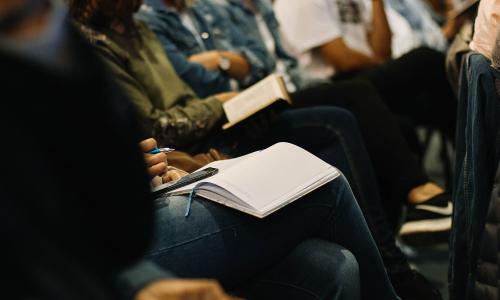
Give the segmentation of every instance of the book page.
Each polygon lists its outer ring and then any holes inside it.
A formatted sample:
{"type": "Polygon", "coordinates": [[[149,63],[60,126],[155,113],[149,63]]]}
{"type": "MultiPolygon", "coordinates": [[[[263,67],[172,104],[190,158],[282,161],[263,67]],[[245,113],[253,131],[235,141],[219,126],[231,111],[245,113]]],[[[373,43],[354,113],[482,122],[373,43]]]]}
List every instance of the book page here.
{"type": "Polygon", "coordinates": [[[282,78],[278,75],[272,74],[239,94],[239,95],[224,103],[223,107],[229,123],[223,126],[226,129],[238,122],[245,119],[264,108],[268,106],[277,100],[281,99],[289,101],[289,96],[283,86],[282,78]]]}
{"type": "Polygon", "coordinates": [[[333,173],[339,174],[337,170],[325,162],[297,146],[287,143],[278,143],[245,160],[222,173],[209,179],[213,184],[223,187],[242,200],[246,202],[252,207],[261,212],[288,196],[298,193],[308,187],[333,173]]]}

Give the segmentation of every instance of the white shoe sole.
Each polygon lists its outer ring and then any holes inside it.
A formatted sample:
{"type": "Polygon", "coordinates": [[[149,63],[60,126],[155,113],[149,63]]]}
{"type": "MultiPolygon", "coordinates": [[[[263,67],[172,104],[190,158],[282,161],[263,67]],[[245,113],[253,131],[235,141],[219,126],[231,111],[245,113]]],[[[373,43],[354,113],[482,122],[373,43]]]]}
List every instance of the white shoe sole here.
{"type": "Polygon", "coordinates": [[[419,233],[425,233],[442,232],[447,231],[451,229],[452,221],[451,217],[429,220],[411,221],[404,224],[403,225],[400,231],[400,235],[405,235],[419,233]]]}

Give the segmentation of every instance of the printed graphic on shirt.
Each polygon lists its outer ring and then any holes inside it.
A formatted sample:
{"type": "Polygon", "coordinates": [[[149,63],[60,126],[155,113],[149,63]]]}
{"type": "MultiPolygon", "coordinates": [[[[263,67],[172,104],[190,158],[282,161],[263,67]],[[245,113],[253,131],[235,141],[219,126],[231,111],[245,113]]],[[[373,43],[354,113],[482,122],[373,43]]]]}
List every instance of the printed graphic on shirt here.
{"type": "Polygon", "coordinates": [[[351,0],[336,0],[339,13],[341,20],[342,23],[352,23],[357,24],[362,22],[361,14],[361,10],[358,2],[351,0]]]}

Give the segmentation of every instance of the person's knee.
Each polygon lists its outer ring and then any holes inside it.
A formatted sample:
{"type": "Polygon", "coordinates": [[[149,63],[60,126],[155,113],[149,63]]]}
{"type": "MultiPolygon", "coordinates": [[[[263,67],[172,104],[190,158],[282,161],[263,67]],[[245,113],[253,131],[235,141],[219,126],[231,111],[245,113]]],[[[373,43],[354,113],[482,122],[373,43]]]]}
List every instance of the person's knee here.
{"type": "Polygon", "coordinates": [[[312,239],[303,242],[301,246],[310,249],[310,254],[305,258],[309,264],[310,274],[316,278],[318,286],[323,286],[324,290],[320,293],[325,296],[330,295],[341,295],[345,296],[349,295],[348,299],[356,299],[359,294],[360,284],[359,265],[354,255],[348,250],[339,245],[327,241],[312,239]]]}

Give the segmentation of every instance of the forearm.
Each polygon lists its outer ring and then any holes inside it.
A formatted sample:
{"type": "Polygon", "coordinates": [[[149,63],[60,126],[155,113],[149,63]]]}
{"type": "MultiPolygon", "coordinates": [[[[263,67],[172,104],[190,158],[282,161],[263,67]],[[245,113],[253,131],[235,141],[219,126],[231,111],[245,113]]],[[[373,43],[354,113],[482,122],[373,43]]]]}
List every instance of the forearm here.
{"type": "Polygon", "coordinates": [[[346,72],[373,66],[377,65],[383,62],[383,60],[377,57],[372,57],[350,48],[344,43],[342,39],[336,39],[318,49],[325,62],[333,66],[337,71],[342,72],[346,72]]]}
{"type": "Polygon", "coordinates": [[[189,57],[189,61],[196,63],[201,64],[205,69],[214,71],[219,69],[219,64],[220,60],[224,57],[230,61],[230,66],[229,70],[225,71],[229,76],[235,79],[239,80],[243,80],[250,72],[250,66],[245,57],[241,56],[240,54],[228,51],[211,51],[193,55],[189,57]]]}
{"type": "Polygon", "coordinates": [[[370,43],[375,56],[380,59],[386,60],[391,58],[391,38],[392,34],[387,18],[384,7],[384,3],[383,0],[372,0],[373,20],[373,26],[372,31],[369,35],[370,43]]]}
{"type": "Polygon", "coordinates": [[[247,61],[246,58],[241,55],[237,53],[226,51],[221,51],[220,55],[230,60],[231,62],[231,67],[226,73],[233,78],[240,80],[242,80],[247,76],[249,75],[250,71],[250,65],[247,61]]]}
{"type": "Polygon", "coordinates": [[[152,118],[153,124],[153,136],[158,142],[160,146],[176,147],[189,145],[197,142],[206,136],[221,119],[224,114],[221,100],[212,97],[205,100],[195,99],[189,101],[183,106],[178,105],[169,109],[160,116],[156,116],[152,118]]]}

